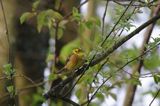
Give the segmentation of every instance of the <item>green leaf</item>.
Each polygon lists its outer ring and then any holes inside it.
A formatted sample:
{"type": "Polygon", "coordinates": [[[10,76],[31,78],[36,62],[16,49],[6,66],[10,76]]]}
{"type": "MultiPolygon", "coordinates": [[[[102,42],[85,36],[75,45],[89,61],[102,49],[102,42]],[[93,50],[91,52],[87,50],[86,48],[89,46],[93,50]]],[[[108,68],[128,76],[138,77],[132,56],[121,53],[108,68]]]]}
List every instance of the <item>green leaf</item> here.
{"type": "Polygon", "coordinates": [[[85,30],[86,26],[85,27],[85,23],[81,23],[80,22],[78,31],[81,33],[85,30]]]}
{"type": "MultiPolygon", "coordinates": [[[[122,60],[121,62],[127,63],[126,62],[131,61],[132,59],[138,56],[139,51],[135,46],[134,48],[126,49],[122,51],[120,55],[120,60],[122,60]],[[121,58],[123,58],[121,59],[121,58]],[[123,60],[122,59],[123,59],[123,60]]],[[[129,65],[134,65],[137,61],[135,61],[131,63],[129,65]]]]}
{"type": "Polygon", "coordinates": [[[89,18],[89,19],[86,23],[86,25],[89,29],[95,26],[95,25],[100,27],[101,26],[101,22],[99,18],[95,17],[93,17],[89,18]]]}
{"type": "Polygon", "coordinates": [[[145,58],[144,63],[145,68],[151,70],[157,68],[160,64],[160,58],[158,54],[157,53],[153,53],[153,54],[145,58]]]}
{"type": "Polygon", "coordinates": [[[100,27],[101,25],[101,20],[99,18],[95,18],[95,24],[100,27]]]}
{"type": "Polygon", "coordinates": [[[77,8],[73,7],[72,12],[72,14],[73,18],[72,16],[73,20],[79,21],[77,22],[81,21],[82,17],[82,16],[79,12],[77,8]]]}
{"type": "Polygon", "coordinates": [[[32,11],[35,11],[38,7],[40,3],[40,0],[36,0],[32,5],[32,11]]]}
{"type": "Polygon", "coordinates": [[[23,24],[23,23],[31,18],[35,15],[35,13],[27,12],[25,14],[24,12],[20,18],[20,23],[23,24]]]}
{"type": "Polygon", "coordinates": [[[51,9],[47,9],[49,10],[45,11],[47,16],[54,18],[56,20],[62,20],[63,18],[63,16],[59,13],[51,9]]]}
{"type": "Polygon", "coordinates": [[[38,95],[34,95],[33,99],[34,97],[34,101],[45,101],[45,97],[44,99],[43,96],[36,94],[38,95]]]}
{"type": "Polygon", "coordinates": [[[40,12],[37,17],[37,26],[38,32],[40,32],[43,26],[47,26],[50,30],[52,26],[53,27],[54,26],[56,21],[59,21],[63,19],[62,15],[59,13],[51,9],[48,9],[48,10],[40,12]]]}
{"type": "Polygon", "coordinates": [[[49,27],[49,32],[52,38],[53,37],[54,39],[55,35],[55,28],[51,27],[50,29],[49,27]]]}
{"type": "Polygon", "coordinates": [[[62,38],[63,34],[63,29],[62,28],[58,28],[58,39],[62,38]]]}
{"type": "Polygon", "coordinates": [[[64,29],[66,24],[70,21],[67,20],[62,20],[61,22],[60,20],[59,27],[60,27],[64,29]]]}
{"type": "Polygon", "coordinates": [[[154,38],[152,37],[153,42],[150,42],[147,46],[151,47],[150,48],[158,44],[159,42],[160,44],[160,37],[154,38]]]}
{"type": "Polygon", "coordinates": [[[75,7],[73,7],[72,11],[73,15],[76,14],[78,14],[79,13],[77,8],[75,7]]]}
{"type": "Polygon", "coordinates": [[[84,24],[86,25],[88,29],[91,29],[93,26],[93,22],[92,21],[88,21],[84,24]]]}
{"type": "Polygon", "coordinates": [[[117,95],[113,93],[110,92],[109,94],[116,102],[117,98],[117,95]]]}
{"type": "Polygon", "coordinates": [[[48,21],[47,23],[46,15],[45,11],[43,11],[39,13],[37,17],[37,26],[38,32],[41,32],[41,30],[43,26],[47,25],[48,21]]]}
{"type": "Polygon", "coordinates": [[[12,75],[16,72],[14,71],[16,70],[12,69],[12,65],[10,64],[6,64],[2,67],[4,68],[4,73],[7,77],[8,78],[12,77],[10,76],[12,75]]]}
{"type": "Polygon", "coordinates": [[[160,81],[160,74],[156,74],[158,75],[154,75],[153,77],[156,84],[158,84],[160,81]]]}
{"type": "Polygon", "coordinates": [[[50,74],[48,78],[48,80],[53,80],[57,78],[55,74],[50,74]]]}
{"type": "Polygon", "coordinates": [[[98,92],[97,94],[96,92],[96,96],[99,100],[104,101],[104,95],[103,94],[98,92]]]}
{"type": "Polygon", "coordinates": [[[39,95],[39,93],[34,94],[33,97],[33,101],[31,105],[32,106],[39,106],[41,102],[42,103],[45,102],[45,98],[41,95],[42,93],[42,91],[39,95]]]}
{"type": "Polygon", "coordinates": [[[135,78],[133,78],[126,81],[134,85],[138,85],[142,86],[142,84],[140,80],[135,78]]]}
{"type": "Polygon", "coordinates": [[[7,86],[7,91],[10,93],[14,93],[14,86],[12,84],[11,86],[7,86]]]}

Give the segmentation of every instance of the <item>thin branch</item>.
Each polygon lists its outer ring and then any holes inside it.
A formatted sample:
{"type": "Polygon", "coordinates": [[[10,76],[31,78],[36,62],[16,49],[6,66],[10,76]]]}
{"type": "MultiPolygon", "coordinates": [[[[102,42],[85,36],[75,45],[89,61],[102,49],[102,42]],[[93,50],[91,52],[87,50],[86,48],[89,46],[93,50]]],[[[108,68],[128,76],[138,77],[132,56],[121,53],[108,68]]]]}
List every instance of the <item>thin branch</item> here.
{"type": "Polygon", "coordinates": [[[15,75],[12,77],[22,77],[27,80],[33,84],[36,84],[32,79],[22,74],[17,74],[19,75],[15,75]]]}
{"type": "MultiPolygon", "coordinates": [[[[138,59],[147,53],[151,50],[155,48],[156,47],[158,47],[156,46],[160,44],[159,42],[157,45],[152,47],[144,52],[144,54],[142,54],[136,57],[129,61],[117,70],[116,72],[124,71],[123,68],[128,65],[128,64],[133,62],[134,61],[138,59]]],[[[112,75],[110,75],[97,89],[90,99],[91,100],[89,100],[81,104],[83,105],[88,104],[89,106],[89,104],[98,91],[106,82],[107,81],[111,78],[112,78],[112,75]]]]}
{"type": "MultiPolygon", "coordinates": [[[[140,1],[135,1],[135,3],[142,3],[140,4],[132,4],[131,6],[141,7],[150,6],[158,6],[153,4],[153,3],[157,1],[154,0],[150,2],[148,3],[147,3],[143,1],[139,0],[140,1]]],[[[122,2],[131,1],[129,0],[110,0],[108,1],[112,1],[117,4],[123,6],[128,6],[130,4],[124,3],[122,2]]]]}
{"type": "MultiPolygon", "coordinates": [[[[147,73],[145,74],[135,75],[126,71],[123,69],[122,68],[123,72],[126,72],[124,73],[128,74],[133,78],[137,79],[140,78],[153,77],[154,74],[158,74],[158,72],[147,73]]],[[[119,69],[121,67],[118,66],[114,63],[110,61],[109,62],[119,69]]],[[[124,78],[124,75],[123,76],[124,78]]]]}
{"type": "Polygon", "coordinates": [[[154,97],[150,103],[149,106],[151,106],[155,99],[156,99],[160,92],[160,89],[159,89],[154,97]]]}
{"type": "MultiPolygon", "coordinates": [[[[129,84],[127,88],[126,96],[125,97],[124,102],[124,106],[128,106],[132,105],[134,98],[137,87],[137,85],[129,84]]],[[[152,23],[147,29],[144,35],[145,36],[141,49],[140,54],[144,54],[144,50],[145,52],[147,48],[146,47],[146,46],[148,43],[151,36],[151,34],[152,32],[156,21],[152,23]]],[[[141,58],[139,61],[139,62],[134,68],[132,72],[133,74],[137,72],[140,74],[141,73],[141,69],[143,65],[144,59],[141,58]]],[[[154,12],[153,17],[157,15],[158,15],[160,9],[160,5],[159,5],[155,8],[154,12]]],[[[159,0],[159,4],[160,4],[160,0],[159,0]]]]}
{"type": "MultiPolygon", "coordinates": [[[[119,47],[134,36],[146,27],[152,23],[156,21],[160,18],[160,14],[152,18],[143,24],[132,32],[127,36],[123,38],[119,41],[116,43],[111,47],[104,52],[100,54],[102,55],[97,55],[95,59],[91,62],[90,66],[93,66],[97,64],[103,60],[107,57],[119,47]]],[[[71,81],[81,74],[82,74],[82,72],[87,70],[89,68],[87,64],[85,64],[79,69],[78,70],[75,74],[70,76],[65,80],[61,82],[57,85],[51,89],[44,95],[46,98],[47,100],[50,96],[51,98],[53,94],[54,96],[54,92],[56,89],[60,89],[62,88],[71,81]]]]}
{"type": "Polygon", "coordinates": [[[113,76],[108,77],[104,82],[103,80],[103,82],[97,89],[91,97],[87,104],[87,106],[89,106],[90,103],[99,90],[101,87],[113,76]]]}
{"type": "Polygon", "coordinates": [[[150,51],[159,45],[160,45],[160,43],[157,44],[149,49],[143,52],[144,53],[136,57],[129,61],[116,71],[116,72],[121,70],[130,63],[131,63],[136,60],[137,60],[150,51]]]}
{"type": "Polygon", "coordinates": [[[120,21],[123,17],[129,8],[133,1],[134,0],[131,0],[130,4],[129,4],[120,17],[116,23],[113,27],[111,31],[109,33],[105,38],[103,42],[102,41],[101,45],[102,47],[108,38],[112,33],[116,27],[119,23],[120,21]]]}
{"type": "Polygon", "coordinates": [[[29,85],[20,89],[17,89],[17,92],[21,92],[27,89],[29,89],[41,86],[45,84],[45,83],[49,81],[44,81],[36,84],[30,85],[29,85]]]}
{"type": "MultiPolygon", "coordinates": [[[[131,19],[132,16],[133,14],[134,16],[134,14],[136,10],[136,8],[134,8],[131,14],[132,14],[132,15],[129,15],[131,16],[127,18],[127,21],[131,19]]],[[[118,35],[118,36],[122,36],[121,35],[123,32],[125,28],[124,26],[118,35]]]]}
{"type": "MultiPolygon", "coordinates": [[[[56,90],[57,87],[57,89],[61,88],[75,78],[77,77],[75,76],[77,76],[81,73],[75,73],[75,75],[73,76],[68,77],[67,79],[61,82],[56,86],[55,87],[55,88],[54,88],[47,92],[44,96],[46,97],[47,95],[47,98],[46,99],[50,97],[52,97],[52,95],[53,95],[55,90],[56,90]]],[[[121,70],[124,71],[122,69],[130,63],[131,63],[136,60],[138,59],[150,51],[156,47],[158,47],[156,46],[160,44],[159,42],[158,44],[145,51],[143,55],[140,55],[136,57],[129,61],[116,71],[116,72],[120,72],[121,70]]],[[[112,76],[111,74],[103,83],[103,84],[108,80],[113,77],[112,76]]],[[[83,67],[77,71],[81,72],[85,71],[84,69],[83,71],[83,67]]],[[[96,93],[93,95],[91,96],[93,96],[92,98],[93,100],[93,98],[96,93]]],[[[97,91],[101,88],[97,89],[96,92],[99,92],[97,91]]],[[[85,104],[87,103],[89,102],[85,102],[85,104]]],[[[101,87],[103,85],[99,86],[101,87]]],[[[85,64],[84,68],[85,66],[86,66],[85,64]]]]}
{"type": "Polygon", "coordinates": [[[102,19],[102,36],[104,36],[104,32],[105,20],[106,15],[108,6],[109,1],[107,0],[106,3],[105,9],[102,19]]]}
{"type": "MultiPolygon", "coordinates": [[[[144,54],[138,56],[129,61],[116,71],[117,72],[122,71],[120,70],[124,71],[122,69],[130,63],[131,63],[136,60],[138,59],[150,51],[156,47],[158,47],[156,46],[160,44],[159,42],[158,44],[145,51],[144,54]]],[[[77,76],[72,76],[74,77],[70,77],[65,80],[58,85],[55,87],[57,88],[65,86],[62,84],[67,84],[67,83],[72,80],[77,76]]],[[[110,79],[111,77],[112,79],[112,75],[110,75],[98,88],[92,96],[90,100],[89,99],[90,103],[91,101],[98,91],[102,86],[103,84],[104,86],[104,83],[110,79]]],[[[47,93],[46,92],[47,96],[52,97],[51,94],[53,94],[53,93],[55,89],[56,88],[52,89],[47,93]]],[[[84,71],[82,67],[81,70],[77,70],[81,72],[84,71]]],[[[88,101],[86,102],[81,105],[86,105],[84,104],[88,103],[88,101]]],[[[77,74],[78,76],[78,73],[77,74]]]]}
{"type": "Polygon", "coordinates": [[[125,43],[127,41],[137,34],[146,27],[151,24],[155,22],[159,19],[160,19],[160,14],[152,18],[143,24],[133,31],[128,35],[124,37],[120,40],[118,41],[112,46],[105,51],[105,52],[100,55],[96,56],[97,58],[94,60],[93,61],[91,64],[91,66],[93,66],[101,61],[105,58],[107,57],[119,47],[125,43]]]}
{"type": "MultiPolygon", "coordinates": [[[[90,0],[86,0],[80,4],[77,8],[77,9],[81,9],[79,8],[81,7],[89,1],[90,0]]],[[[64,19],[66,19],[73,14],[72,13],[71,11],[70,13],[68,13],[65,17],[64,15],[64,19]]]]}
{"type": "Polygon", "coordinates": [[[108,62],[109,58],[107,58],[102,64],[96,73],[93,79],[93,83],[94,82],[98,74],[105,64],[108,62]]]}

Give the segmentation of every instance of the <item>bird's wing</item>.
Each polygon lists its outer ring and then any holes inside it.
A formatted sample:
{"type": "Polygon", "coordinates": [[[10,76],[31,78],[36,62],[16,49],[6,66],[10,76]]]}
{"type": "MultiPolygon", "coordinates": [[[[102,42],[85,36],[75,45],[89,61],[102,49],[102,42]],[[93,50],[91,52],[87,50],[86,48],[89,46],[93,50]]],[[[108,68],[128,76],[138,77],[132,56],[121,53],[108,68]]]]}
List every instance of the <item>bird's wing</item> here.
{"type": "Polygon", "coordinates": [[[68,68],[69,71],[74,70],[74,69],[77,64],[78,60],[77,55],[74,54],[70,56],[69,60],[65,66],[67,70],[68,68]]]}
{"type": "MultiPolygon", "coordinates": [[[[58,74],[59,74],[68,69],[65,68],[65,66],[57,72],[55,73],[58,74]]],[[[70,59],[71,55],[71,53],[66,60],[65,64],[67,64],[70,59]]]]}
{"type": "Polygon", "coordinates": [[[65,64],[67,64],[67,63],[70,59],[71,55],[71,53],[66,60],[65,64]]]}

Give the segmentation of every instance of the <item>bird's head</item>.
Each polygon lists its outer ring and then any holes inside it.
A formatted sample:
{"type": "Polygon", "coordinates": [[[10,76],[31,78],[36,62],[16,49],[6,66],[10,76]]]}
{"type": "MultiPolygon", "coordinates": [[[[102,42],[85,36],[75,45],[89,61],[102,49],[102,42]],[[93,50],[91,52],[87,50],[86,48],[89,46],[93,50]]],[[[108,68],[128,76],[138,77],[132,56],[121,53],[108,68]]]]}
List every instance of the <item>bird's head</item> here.
{"type": "Polygon", "coordinates": [[[73,49],[72,53],[73,51],[73,54],[75,54],[79,56],[84,56],[84,51],[80,48],[75,48],[77,49],[73,49]]]}

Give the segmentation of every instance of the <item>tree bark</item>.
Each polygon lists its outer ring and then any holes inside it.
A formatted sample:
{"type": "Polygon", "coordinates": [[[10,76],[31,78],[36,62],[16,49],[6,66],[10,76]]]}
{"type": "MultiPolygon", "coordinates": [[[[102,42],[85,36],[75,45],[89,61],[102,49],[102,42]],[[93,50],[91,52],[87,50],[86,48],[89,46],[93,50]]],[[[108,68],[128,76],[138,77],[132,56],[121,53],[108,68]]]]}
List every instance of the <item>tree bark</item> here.
{"type": "Polygon", "coordinates": [[[1,0],[0,9],[0,79],[1,77],[0,82],[0,105],[4,106],[8,106],[9,101],[8,101],[9,96],[7,92],[6,87],[8,86],[7,82],[7,78],[6,80],[4,73],[4,69],[3,67],[4,65],[9,63],[10,62],[10,58],[9,54],[10,55],[9,50],[11,45],[9,44],[13,44],[14,40],[15,40],[14,36],[16,33],[15,24],[14,19],[15,21],[15,17],[14,13],[16,12],[17,1],[16,3],[15,0],[1,0]]]}

